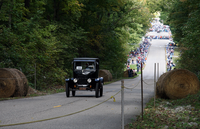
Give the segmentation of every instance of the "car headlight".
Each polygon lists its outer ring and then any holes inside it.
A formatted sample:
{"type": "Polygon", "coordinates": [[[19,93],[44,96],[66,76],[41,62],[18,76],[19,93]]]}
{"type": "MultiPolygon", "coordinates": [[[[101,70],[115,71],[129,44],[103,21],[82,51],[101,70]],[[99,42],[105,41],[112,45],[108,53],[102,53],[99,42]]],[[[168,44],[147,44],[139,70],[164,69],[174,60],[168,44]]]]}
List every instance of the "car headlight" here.
{"type": "Polygon", "coordinates": [[[75,82],[73,83],[77,83],[77,81],[78,81],[75,77],[73,81],[75,82]]]}
{"type": "Polygon", "coordinates": [[[89,78],[87,80],[88,83],[91,83],[92,80],[89,78]]]}

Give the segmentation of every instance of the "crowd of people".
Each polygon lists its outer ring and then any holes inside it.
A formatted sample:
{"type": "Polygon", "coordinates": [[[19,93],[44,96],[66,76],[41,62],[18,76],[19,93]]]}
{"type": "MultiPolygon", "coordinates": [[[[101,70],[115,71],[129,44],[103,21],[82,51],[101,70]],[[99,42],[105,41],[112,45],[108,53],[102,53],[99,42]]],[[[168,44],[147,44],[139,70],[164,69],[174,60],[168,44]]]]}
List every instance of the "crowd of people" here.
{"type": "Polygon", "coordinates": [[[174,48],[176,45],[176,44],[172,42],[168,42],[170,43],[166,46],[167,58],[167,71],[169,71],[173,69],[174,66],[174,69],[176,65],[175,64],[172,59],[172,57],[174,54],[174,48]]]}
{"type": "Polygon", "coordinates": [[[147,38],[151,40],[152,39],[170,39],[170,36],[154,36],[150,35],[152,36],[147,36],[147,38]]]}
{"type": "Polygon", "coordinates": [[[154,39],[170,39],[172,35],[170,29],[171,28],[167,25],[164,25],[161,23],[157,21],[153,21],[155,22],[151,22],[152,27],[148,30],[151,32],[158,32],[156,33],[164,32],[168,32],[168,34],[167,35],[163,35],[163,36],[158,34],[156,35],[150,35],[148,32],[146,35],[147,38],[151,40],[154,39]]]}
{"type": "Polygon", "coordinates": [[[151,44],[147,38],[144,39],[144,40],[137,49],[131,51],[129,55],[128,55],[129,57],[127,61],[127,69],[131,72],[129,72],[130,74],[128,75],[132,76],[132,72],[135,73],[135,70],[134,70],[130,68],[130,64],[136,64],[137,68],[137,71],[138,73],[141,68],[141,62],[144,67],[144,63],[145,64],[147,60],[147,56],[149,48],[151,44]]]}
{"type": "Polygon", "coordinates": [[[170,26],[166,25],[164,25],[161,23],[157,21],[157,22],[150,23],[152,24],[152,28],[150,28],[150,32],[158,32],[156,33],[164,32],[168,32],[168,35],[165,36],[157,34],[158,35],[151,35],[147,34],[147,35],[150,40],[155,39],[166,39],[171,40],[167,46],[166,48],[167,56],[167,71],[169,71],[173,69],[173,66],[175,69],[175,65],[172,59],[172,57],[174,54],[174,47],[178,45],[174,43],[171,38],[172,36],[171,29],[170,31],[170,26]]]}
{"type": "MultiPolygon", "coordinates": [[[[172,33],[171,35],[170,27],[168,25],[164,25],[158,21],[155,20],[155,21],[151,23],[152,27],[149,30],[150,32],[157,32],[157,35],[152,35],[152,33],[148,33],[145,36],[145,37],[140,45],[137,49],[131,51],[129,55],[128,55],[129,57],[127,61],[127,66],[129,77],[132,77],[133,73],[136,73],[135,69],[132,70],[130,67],[130,64],[136,64],[138,73],[141,68],[141,64],[145,64],[147,60],[147,55],[149,48],[151,44],[150,41],[152,41],[152,39],[164,39],[173,40],[171,39],[172,33]],[[158,34],[161,32],[168,32],[164,34],[168,34],[166,36],[164,35],[158,34]]],[[[174,41],[170,41],[166,48],[167,56],[167,71],[169,71],[175,68],[175,64],[173,62],[172,58],[174,54],[174,47],[178,45],[173,42],[174,41]]],[[[153,33],[154,34],[156,33],[153,33]]]]}

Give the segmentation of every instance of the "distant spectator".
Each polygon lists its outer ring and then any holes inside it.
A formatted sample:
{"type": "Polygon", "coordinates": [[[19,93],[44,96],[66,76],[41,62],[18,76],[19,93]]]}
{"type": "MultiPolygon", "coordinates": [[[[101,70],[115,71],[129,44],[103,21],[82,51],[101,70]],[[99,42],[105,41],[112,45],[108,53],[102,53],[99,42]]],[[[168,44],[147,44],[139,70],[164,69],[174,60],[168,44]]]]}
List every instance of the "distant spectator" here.
{"type": "Polygon", "coordinates": [[[128,69],[130,69],[130,65],[128,63],[127,68],[128,69]]]}

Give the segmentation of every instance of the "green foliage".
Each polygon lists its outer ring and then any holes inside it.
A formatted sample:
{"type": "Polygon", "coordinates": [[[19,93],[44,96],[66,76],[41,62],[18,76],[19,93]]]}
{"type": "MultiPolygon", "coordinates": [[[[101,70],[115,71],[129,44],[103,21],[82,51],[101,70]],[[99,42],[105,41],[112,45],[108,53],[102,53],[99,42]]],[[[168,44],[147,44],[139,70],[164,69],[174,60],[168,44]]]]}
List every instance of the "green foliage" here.
{"type": "Polygon", "coordinates": [[[164,22],[164,24],[169,24],[173,35],[173,40],[177,43],[181,50],[181,55],[177,62],[176,66],[180,68],[188,69],[197,75],[200,81],[200,76],[199,72],[200,66],[200,57],[198,53],[200,52],[200,48],[199,44],[200,40],[199,41],[200,32],[199,34],[200,29],[199,25],[200,23],[198,19],[200,18],[200,9],[199,7],[200,1],[196,0],[163,0],[158,2],[161,4],[152,5],[152,3],[156,3],[154,0],[152,1],[147,0],[147,4],[150,8],[151,5],[155,10],[150,10],[152,11],[150,12],[161,11],[161,15],[160,17],[164,22]]]}
{"type": "Polygon", "coordinates": [[[200,4],[199,0],[193,0],[189,1],[185,0],[187,1],[176,1],[170,11],[169,20],[170,26],[172,26],[172,34],[173,32],[175,42],[177,42],[181,48],[181,57],[178,61],[178,64],[180,68],[188,69],[197,75],[200,80],[199,74],[200,64],[199,66],[200,61],[200,57],[198,53],[200,52],[200,41],[198,37],[200,36],[200,32],[199,34],[200,29],[199,25],[200,23],[198,19],[200,18],[200,10],[198,5],[200,4]]]}
{"type": "Polygon", "coordinates": [[[136,45],[140,42],[141,38],[149,27],[149,22],[152,17],[148,7],[144,2],[128,0],[80,0],[31,0],[9,0],[11,1],[1,0],[0,3],[0,51],[0,67],[5,68],[16,68],[22,70],[23,73],[28,76],[29,84],[34,85],[34,73],[36,63],[37,77],[37,89],[43,89],[49,86],[64,84],[64,77],[72,77],[72,67],[71,63],[74,57],[96,57],[100,58],[100,69],[109,69],[115,78],[121,77],[124,69],[124,64],[127,60],[127,53],[136,45]]]}
{"type": "Polygon", "coordinates": [[[151,13],[155,13],[155,12],[163,10],[162,9],[162,5],[163,5],[165,0],[146,0],[147,5],[151,13]]]}
{"type": "Polygon", "coordinates": [[[160,13],[160,17],[161,21],[164,25],[168,25],[168,20],[167,22],[169,14],[168,12],[164,12],[164,11],[160,13]]]}
{"type": "Polygon", "coordinates": [[[105,0],[105,2],[93,1],[88,0],[83,2],[83,6],[84,4],[82,15],[80,20],[80,24],[83,29],[87,32],[86,34],[87,40],[86,42],[82,42],[80,47],[78,47],[79,51],[79,56],[83,56],[83,57],[87,56],[91,57],[92,56],[100,58],[101,64],[101,68],[110,70],[113,73],[114,77],[119,77],[122,73],[124,68],[124,64],[127,59],[127,54],[130,49],[129,47],[134,47],[127,44],[130,43],[133,45],[138,44],[144,34],[149,26],[149,22],[150,16],[147,9],[139,2],[127,1],[129,0],[119,1],[111,0],[109,1],[105,0]]]}

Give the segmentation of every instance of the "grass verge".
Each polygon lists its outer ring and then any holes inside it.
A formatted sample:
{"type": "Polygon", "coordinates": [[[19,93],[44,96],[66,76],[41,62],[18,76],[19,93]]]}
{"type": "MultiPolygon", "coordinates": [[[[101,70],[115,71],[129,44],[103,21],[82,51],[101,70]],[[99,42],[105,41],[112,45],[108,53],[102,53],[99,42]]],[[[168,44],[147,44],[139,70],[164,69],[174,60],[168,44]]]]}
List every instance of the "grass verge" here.
{"type": "MultiPolygon", "coordinates": [[[[65,86],[55,86],[53,87],[49,87],[40,91],[35,90],[32,88],[31,88],[32,90],[31,91],[27,96],[23,97],[14,97],[4,98],[0,98],[0,101],[6,100],[10,100],[15,99],[24,98],[33,97],[46,95],[58,93],[65,92],[65,86]]],[[[105,82],[104,85],[106,85],[120,80],[125,79],[133,79],[139,76],[140,75],[137,75],[133,77],[122,77],[117,79],[113,79],[113,80],[109,82],[105,82]]],[[[142,73],[140,72],[138,73],[136,74],[138,74],[142,73]]]]}
{"type": "Polygon", "coordinates": [[[125,126],[125,129],[199,129],[200,127],[200,91],[199,93],[194,95],[190,95],[185,98],[175,100],[171,100],[161,99],[160,98],[156,99],[156,104],[154,109],[154,101],[153,97],[146,105],[146,108],[144,109],[143,120],[142,119],[142,115],[137,116],[137,120],[132,122],[125,126]]]}
{"type": "Polygon", "coordinates": [[[4,98],[0,98],[0,101],[6,100],[10,100],[15,99],[24,98],[33,97],[46,95],[58,93],[63,92],[65,92],[65,86],[53,86],[55,87],[50,87],[42,90],[40,91],[34,89],[30,87],[28,88],[32,90],[26,95],[28,96],[16,97],[12,97],[4,98]]]}
{"type": "MultiPolygon", "coordinates": [[[[121,77],[117,79],[113,79],[112,81],[108,82],[104,82],[104,85],[106,85],[120,80],[125,79],[133,79],[139,76],[140,75],[137,75],[133,77],[121,77]]],[[[139,74],[138,72],[137,74],[139,74]]]]}

